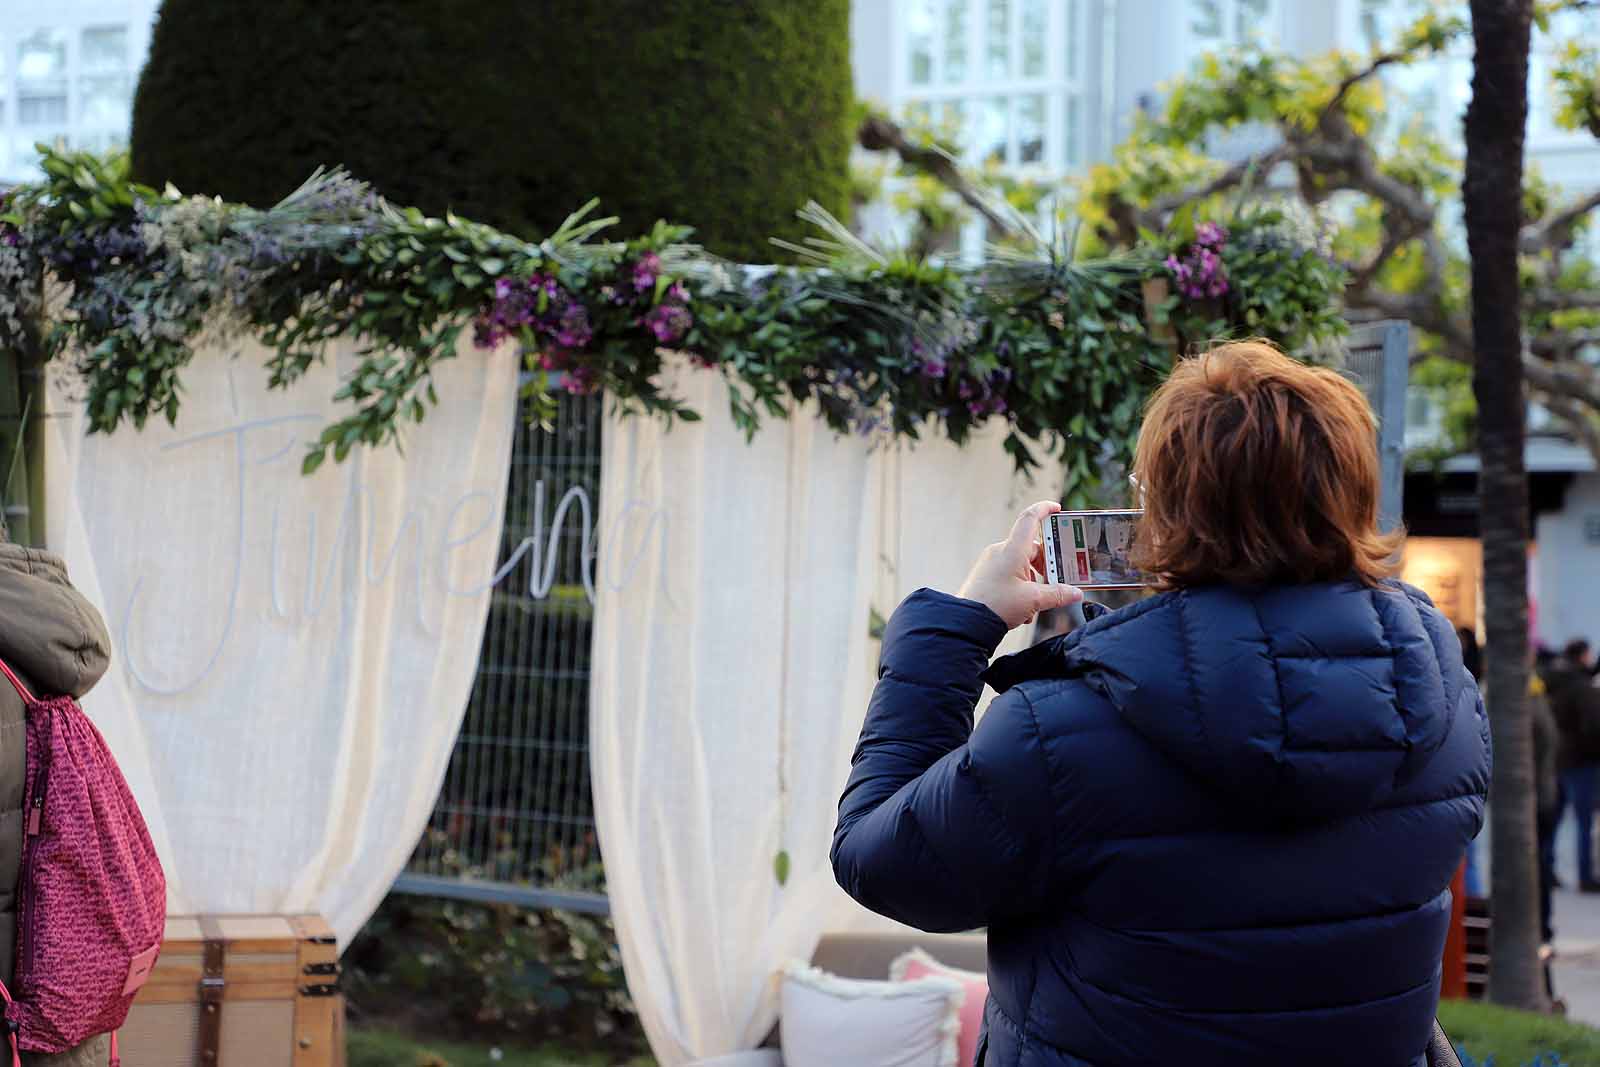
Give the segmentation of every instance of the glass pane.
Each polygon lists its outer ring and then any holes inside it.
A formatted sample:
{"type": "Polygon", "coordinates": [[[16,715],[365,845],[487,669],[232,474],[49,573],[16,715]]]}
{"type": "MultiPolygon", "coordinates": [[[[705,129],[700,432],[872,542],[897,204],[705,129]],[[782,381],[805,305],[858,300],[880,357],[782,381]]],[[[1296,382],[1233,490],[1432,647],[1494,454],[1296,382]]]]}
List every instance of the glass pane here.
{"type": "Polygon", "coordinates": [[[80,80],[80,119],[87,126],[120,128],[126,125],[131,113],[131,86],[128,74],[89,77],[80,80]]]}
{"type": "Polygon", "coordinates": [[[907,37],[909,49],[909,73],[911,84],[924,85],[931,83],[933,76],[933,62],[935,23],[932,0],[913,4],[909,7],[907,23],[907,37]]]}
{"type": "Polygon", "coordinates": [[[1079,28],[1079,9],[1078,0],[1067,0],[1065,15],[1065,70],[1068,80],[1075,80],[1078,76],[1079,28]]]}
{"type": "Polygon", "coordinates": [[[66,70],[66,37],[63,31],[40,30],[24,38],[19,42],[17,76],[18,84],[34,84],[43,85],[64,83],[66,70]]]}
{"type": "Polygon", "coordinates": [[[84,72],[119,72],[128,69],[127,42],[127,31],[124,26],[85,29],[83,33],[80,66],[84,72]]]}
{"type": "Polygon", "coordinates": [[[1048,9],[1046,0],[1022,0],[1021,21],[1022,72],[1025,78],[1044,78],[1047,74],[1046,44],[1048,40],[1048,9]]]}
{"type": "Polygon", "coordinates": [[[1272,5],[1271,0],[1236,0],[1235,18],[1236,32],[1235,41],[1242,42],[1253,40],[1268,40],[1272,38],[1270,20],[1272,5]]]}
{"type": "Polygon", "coordinates": [[[1221,9],[1221,0],[1189,0],[1190,17],[1189,26],[1190,33],[1194,38],[1206,41],[1216,41],[1221,39],[1223,34],[1223,15],[1221,9]]]}
{"type": "Polygon", "coordinates": [[[945,7],[944,30],[944,61],[943,80],[947,83],[962,83],[968,78],[968,44],[969,10],[968,0],[947,0],[945,7]]]}
{"type": "Polygon", "coordinates": [[[979,114],[978,127],[975,131],[974,143],[979,159],[983,162],[1006,163],[1008,156],[1009,130],[1009,99],[1005,97],[993,97],[983,102],[979,114]]]}
{"type": "Polygon", "coordinates": [[[1076,168],[1082,160],[1081,141],[1082,107],[1081,98],[1075,94],[1069,94],[1066,100],[1065,114],[1064,155],[1068,168],[1076,168]]]}
{"type": "Polygon", "coordinates": [[[1003,80],[1009,78],[1012,72],[1011,57],[1011,0],[988,0],[988,15],[986,27],[987,49],[987,77],[992,80],[1003,80]]]}
{"type": "Polygon", "coordinates": [[[1018,101],[1017,120],[1018,161],[1024,164],[1044,162],[1045,156],[1046,98],[1042,93],[1020,97],[1018,101]]]}
{"type": "Polygon", "coordinates": [[[19,95],[18,117],[21,124],[29,126],[63,126],[67,120],[67,97],[63,94],[58,96],[41,96],[19,95]]]}

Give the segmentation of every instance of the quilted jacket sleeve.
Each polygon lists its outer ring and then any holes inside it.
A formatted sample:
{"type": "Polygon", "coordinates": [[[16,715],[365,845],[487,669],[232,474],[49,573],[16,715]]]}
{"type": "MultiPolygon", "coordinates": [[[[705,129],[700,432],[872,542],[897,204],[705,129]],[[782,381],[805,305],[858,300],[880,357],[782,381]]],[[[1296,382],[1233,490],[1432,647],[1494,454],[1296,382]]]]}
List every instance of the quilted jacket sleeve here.
{"type": "Polygon", "coordinates": [[[985,605],[922,589],[900,605],[885,630],[879,674],[840,809],[831,852],[839,884],[863,906],[893,919],[927,931],[964,931],[987,925],[994,917],[1025,912],[1035,905],[1049,883],[1050,788],[1033,709],[1016,689],[995,700],[974,732],[974,710],[983,685],[979,677],[1007,628],[985,605]]]}

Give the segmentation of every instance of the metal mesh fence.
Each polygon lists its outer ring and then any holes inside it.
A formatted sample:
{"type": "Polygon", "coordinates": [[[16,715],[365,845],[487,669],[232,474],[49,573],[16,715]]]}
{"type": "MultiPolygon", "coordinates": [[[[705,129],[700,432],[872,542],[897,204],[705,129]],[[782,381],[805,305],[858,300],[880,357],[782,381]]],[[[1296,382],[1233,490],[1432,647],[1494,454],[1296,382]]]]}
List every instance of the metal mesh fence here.
{"type": "MultiPolygon", "coordinates": [[[[502,571],[493,593],[474,689],[433,816],[406,872],[395,887],[401,891],[597,911],[606,910],[589,775],[588,710],[592,605],[585,575],[592,572],[601,456],[601,397],[565,399],[552,432],[529,426],[520,430],[514,446],[501,551],[502,571]]],[[[1400,522],[1409,331],[1403,321],[1356,326],[1346,342],[1345,366],[1379,413],[1385,525],[1400,522]]]]}
{"type": "Polygon", "coordinates": [[[474,687],[441,793],[426,832],[397,890],[603,910],[603,876],[595,833],[589,772],[588,711],[592,606],[584,575],[592,562],[599,485],[602,399],[598,397],[565,398],[552,432],[524,426],[514,443],[498,582],[494,589],[474,687]]]}

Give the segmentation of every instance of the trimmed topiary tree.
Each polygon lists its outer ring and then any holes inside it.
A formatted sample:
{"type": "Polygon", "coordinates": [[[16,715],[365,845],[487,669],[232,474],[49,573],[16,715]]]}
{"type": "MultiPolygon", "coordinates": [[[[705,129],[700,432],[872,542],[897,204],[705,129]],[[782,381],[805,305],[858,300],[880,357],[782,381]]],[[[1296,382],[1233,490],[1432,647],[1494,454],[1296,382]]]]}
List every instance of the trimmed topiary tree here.
{"type": "Polygon", "coordinates": [[[267,206],[297,187],[317,165],[342,164],[395,200],[439,215],[448,209],[516,233],[541,236],[593,196],[632,234],[664,217],[695,226],[699,240],[723,255],[753,262],[775,258],[767,238],[804,233],[793,212],[811,198],[841,216],[848,208],[852,105],[848,0],[551,0],[529,5],[466,0],[164,0],[135,102],[132,142],[133,172],[140,181],[267,206]]]}

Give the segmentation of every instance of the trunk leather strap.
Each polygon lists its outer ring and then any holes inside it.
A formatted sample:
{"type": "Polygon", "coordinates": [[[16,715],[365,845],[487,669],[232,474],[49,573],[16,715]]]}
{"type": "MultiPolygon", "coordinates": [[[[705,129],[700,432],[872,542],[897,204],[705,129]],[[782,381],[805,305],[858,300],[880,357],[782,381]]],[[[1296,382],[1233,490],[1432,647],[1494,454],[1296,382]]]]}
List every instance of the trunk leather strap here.
{"type": "Polygon", "coordinates": [[[224,975],[226,952],[226,944],[221,927],[215,918],[207,916],[200,919],[203,942],[203,969],[198,992],[200,1009],[199,1042],[197,1063],[202,1067],[216,1067],[220,1062],[220,1052],[223,1002],[226,983],[224,975]]]}

